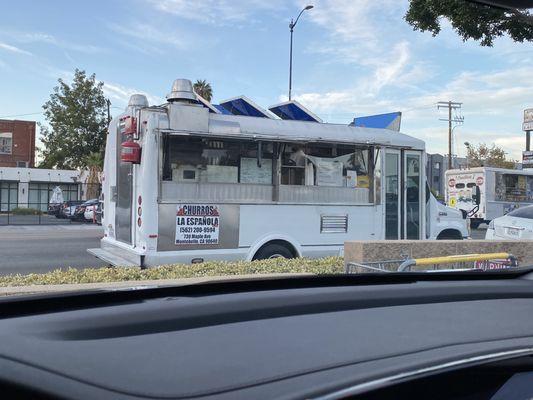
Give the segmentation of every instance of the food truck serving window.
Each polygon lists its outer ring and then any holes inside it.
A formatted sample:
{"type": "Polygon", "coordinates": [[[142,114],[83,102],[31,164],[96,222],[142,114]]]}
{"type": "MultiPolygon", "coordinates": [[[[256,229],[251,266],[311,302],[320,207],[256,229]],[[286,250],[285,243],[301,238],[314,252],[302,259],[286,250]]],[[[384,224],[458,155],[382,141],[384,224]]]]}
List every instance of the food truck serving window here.
{"type": "Polygon", "coordinates": [[[372,148],[353,145],[335,144],[257,141],[248,139],[234,139],[171,135],[165,135],[162,141],[162,198],[168,200],[190,198],[197,200],[220,201],[242,201],[308,203],[358,203],[367,204],[374,201],[372,195],[373,191],[374,160],[372,148]]]}
{"type": "Polygon", "coordinates": [[[320,144],[304,145],[283,144],[281,152],[281,185],[296,185],[365,188],[369,188],[369,171],[368,162],[369,150],[352,146],[342,145],[320,144]]]}
{"type": "Polygon", "coordinates": [[[533,202],[533,177],[519,174],[512,174],[496,173],[495,196],[495,200],[500,201],[527,202],[533,202]]]}
{"type": "Polygon", "coordinates": [[[239,183],[272,184],[272,155],[273,143],[266,143],[250,142],[231,140],[225,140],[191,137],[167,137],[163,155],[163,181],[202,183],[239,183]],[[261,152],[260,158],[258,156],[259,147],[261,152]]]}

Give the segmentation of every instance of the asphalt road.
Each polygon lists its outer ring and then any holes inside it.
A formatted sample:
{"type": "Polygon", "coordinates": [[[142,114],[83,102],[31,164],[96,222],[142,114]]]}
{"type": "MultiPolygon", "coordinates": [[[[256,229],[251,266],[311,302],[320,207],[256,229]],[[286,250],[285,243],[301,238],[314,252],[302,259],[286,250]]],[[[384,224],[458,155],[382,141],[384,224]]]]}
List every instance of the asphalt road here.
{"type": "Polygon", "coordinates": [[[102,236],[102,228],[95,225],[84,225],[71,224],[67,225],[59,225],[45,226],[41,225],[27,226],[0,226],[0,275],[12,274],[43,273],[59,268],[71,267],[78,268],[106,266],[106,264],[86,252],[87,248],[100,247],[99,241],[102,236]]]}
{"type": "Polygon", "coordinates": [[[482,225],[477,229],[475,229],[471,230],[471,235],[470,235],[472,239],[485,239],[486,229],[486,225],[482,225]]]}

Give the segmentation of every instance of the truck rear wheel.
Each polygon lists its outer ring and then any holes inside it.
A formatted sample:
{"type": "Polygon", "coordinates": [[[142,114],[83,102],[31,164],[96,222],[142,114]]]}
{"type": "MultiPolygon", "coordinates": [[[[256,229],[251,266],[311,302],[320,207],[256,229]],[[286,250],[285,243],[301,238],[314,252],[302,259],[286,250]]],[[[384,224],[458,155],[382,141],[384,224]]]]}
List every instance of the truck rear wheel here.
{"type": "Polygon", "coordinates": [[[271,243],[263,246],[255,255],[253,259],[255,260],[259,260],[277,258],[294,258],[293,254],[285,245],[276,243],[271,243]]]}

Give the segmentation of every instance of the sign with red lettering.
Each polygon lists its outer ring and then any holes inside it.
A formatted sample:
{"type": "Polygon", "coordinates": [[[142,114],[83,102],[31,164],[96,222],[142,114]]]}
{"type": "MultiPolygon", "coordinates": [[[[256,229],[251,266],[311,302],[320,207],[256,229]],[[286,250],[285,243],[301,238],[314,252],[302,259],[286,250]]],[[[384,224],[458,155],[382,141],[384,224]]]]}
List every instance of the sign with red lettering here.
{"type": "Polygon", "coordinates": [[[479,261],[475,261],[474,266],[474,268],[479,269],[481,269],[485,271],[490,270],[497,270],[508,269],[512,267],[510,260],[504,259],[506,260],[491,260],[479,261]]]}
{"type": "Polygon", "coordinates": [[[206,204],[178,204],[176,211],[176,224],[175,245],[206,245],[219,244],[219,235],[220,217],[218,205],[206,204]]]}

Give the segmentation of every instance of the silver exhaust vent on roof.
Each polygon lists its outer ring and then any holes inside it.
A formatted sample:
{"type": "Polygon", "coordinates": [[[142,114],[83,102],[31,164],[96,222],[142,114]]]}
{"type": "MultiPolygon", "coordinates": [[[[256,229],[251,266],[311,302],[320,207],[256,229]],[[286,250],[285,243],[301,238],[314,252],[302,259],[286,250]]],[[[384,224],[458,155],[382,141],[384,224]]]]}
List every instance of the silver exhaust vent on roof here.
{"type": "Polygon", "coordinates": [[[196,96],[194,93],[192,84],[190,80],[186,79],[176,79],[173,83],[171,93],[166,96],[167,100],[172,103],[176,101],[189,102],[197,102],[196,96]]]}
{"type": "Polygon", "coordinates": [[[146,96],[142,94],[134,94],[132,95],[131,95],[129,100],[128,103],[128,107],[148,107],[149,104],[146,96]]]}

